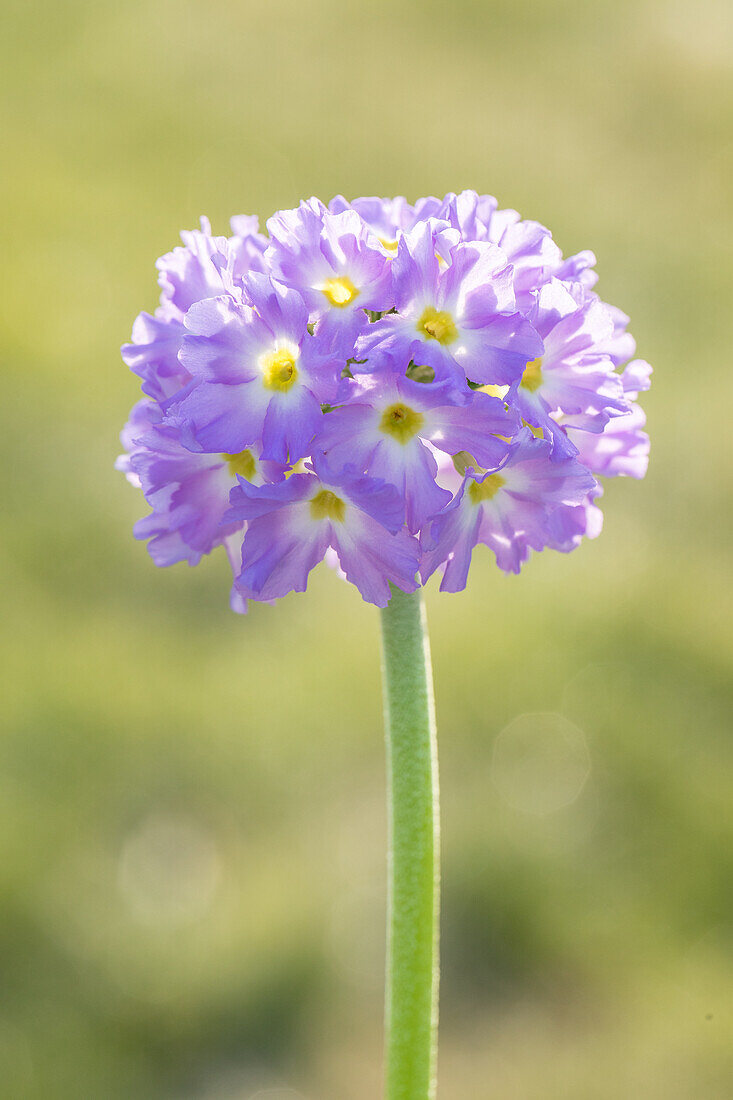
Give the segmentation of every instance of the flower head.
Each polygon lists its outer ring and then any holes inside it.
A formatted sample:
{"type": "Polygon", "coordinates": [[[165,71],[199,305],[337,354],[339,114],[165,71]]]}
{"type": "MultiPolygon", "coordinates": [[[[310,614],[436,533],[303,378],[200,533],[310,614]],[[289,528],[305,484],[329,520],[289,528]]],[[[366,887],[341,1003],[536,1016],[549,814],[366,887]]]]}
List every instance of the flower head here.
{"type": "Polygon", "coordinates": [[[125,452],[117,465],[145,496],[151,513],[135,526],[157,564],[197,563],[204,554],[224,549],[234,572],[231,607],[244,612],[249,600],[269,602],[305,587],[311,570],[324,559],[368,601],[384,607],[393,585],[410,592],[437,571],[446,592],[465,587],[475,546],[489,546],[501,570],[518,573],[531,551],[552,548],[567,552],[601,531],[600,476],[644,476],[650,448],[638,395],[648,387],[651,367],[637,359],[625,313],[602,302],[595,292],[594,256],[585,251],[566,260],[547,229],[499,206],[494,198],[466,191],[410,204],[404,198],[312,199],[270,217],[264,237],[255,218],[235,217],[230,237],[214,237],[206,221],[158,262],[160,302],[153,313],[140,313],[122,356],[141,382],[143,394],[122,434],[125,452]]]}

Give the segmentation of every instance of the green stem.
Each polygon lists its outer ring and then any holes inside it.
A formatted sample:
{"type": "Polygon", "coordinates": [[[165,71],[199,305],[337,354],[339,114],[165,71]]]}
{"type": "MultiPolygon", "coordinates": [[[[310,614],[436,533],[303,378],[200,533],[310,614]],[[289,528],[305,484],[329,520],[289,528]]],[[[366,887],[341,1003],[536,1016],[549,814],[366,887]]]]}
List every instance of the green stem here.
{"type": "Polygon", "coordinates": [[[426,617],[421,590],[409,596],[393,587],[390,604],[381,612],[385,720],[389,801],[389,880],[385,1023],[386,1031],[386,1100],[431,1100],[435,1097],[438,1011],[439,811],[437,752],[432,677],[426,617]]]}

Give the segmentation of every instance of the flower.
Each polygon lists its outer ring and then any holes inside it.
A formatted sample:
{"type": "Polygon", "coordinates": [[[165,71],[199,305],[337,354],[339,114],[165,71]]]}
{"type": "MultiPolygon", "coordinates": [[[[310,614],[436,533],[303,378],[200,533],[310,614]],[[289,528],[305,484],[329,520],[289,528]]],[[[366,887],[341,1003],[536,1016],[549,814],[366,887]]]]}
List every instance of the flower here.
{"type": "Polygon", "coordinates": [[[242,296],[231,295],[207,299],[192,306],[185,317],[186,331],[178,357],[194,382],[172,406],[184,425],[188,445],[198,450],[236,452],[261,440],[263,458],[283,463],[294,462],[309,453],[310,445],[322,419],[321,404],[335,399],[339,381],[334,360],[322,357],[317,340],[308,332],[308,313],[301,295],[264,275],[253,274],[244,279],[242,296]]]}
{"type": "Polygon", "coordinates": [[[390,267],[383,249],[356,212],[348,209],[333,215],[315,198],[293,210],[281,212],[267,222],[272,243],[265,256],[276,279],[298,291],[309,309],[317,337],[326,350],[333,350],[347,358],[353,350],[355,341],[369,323],[364,310],[381,311],[392,307],[390,267]]]}
{"type": "Polygon", "coordinates": [[[626,314],[597,297],[594,254],[586,251],[565,259],[546,227],[500,207],[493,197],[467,191],[417,200],[335,197],[328,206],[313,198],[269,218],[266,237],[254,217],[233,217],[230,237],[213,235],[206,219],[157,263],[161,298],[153,313],[140,313],[122,357],[140,381],[143,393],[121,435],[125,452],[116,465],[145,497],[151,512],[134,527],[157,564],[196,563],[209,552],[226,552],[234,575],[230,603],[237,612],[306,588],[310,571],[323,560],[378,607],[387,604],[393,585],[409,593],[439,571],[442,591],[457,591],[466,585],[474,547],[485,543],[504,572],[518,573],[534,549],[570,550],[601,532],[601,476],[644,476],[650,447],[638,394],[648,388],[651,369],[636,353],[626,314]]]}
{"type": "Polygon", "coordinates": [[[544,437],[553,440],[553,453],[567,457],[577,452],[565,432],[570,428],[597,433],[602,432],[609,419],[629,411],[620,375],[616,374],[614,362],[603,346],[610,344],[614,336],[614,319],[610,311],[596,298],[585,298],[580,306],[563,282],[553,278],[538,291],[528,317],[545,344],[543,355],[527,363],[512,401],[526,423],[543,430],[544,437]]]}
{"type": "Polygon", "coordinates": [[[149,551],[157,565],[165,566],[184,560],[193,565],[242,526],[238,523],[224,518],[228,511],[230,493],[241,477],[257,485],[284,477],[284,469],[262,460],[257,448],[236,453],[201,453],[188,450],[181,442],[181,425],[172,419],[163,419],[154,403],[142,402],[136,408],[124,434],[129,453],[118,464],[142,490],[153,512],[135,525],[135,538],[150,539],[149,551]]]}
{"type": "Polygon", "coordinates": [[[550,542],[552,530],[549,520],[558,509],[580,505],[597,484],[588,470],[572,459],[559,463],[551,461],[551,445],[546,441],[534,438],[527,428],[517,436],[513,449],[496,471],[483,471],[471,465],[467,466],[462,482],[451,503],[430,523],[423,536],[422,578],[425,582],[440,565],[446,566],[440,590],[457,591],[465,587],[473,549],[480,542],[493,550],[499,565],[504,570],[518,573],[530,549],[541,550],[550,542]]]}
{"type": "Polygon", "coordinates": [[[569,429],[568,433],[578,452],[578,459],[598,476],[629,476],[639,479],[645,476],[648,465],[650,442],[647,433],[643,431],[646,421],[645,413],[637,402],[638,392],[649,388],[652,367],[643,360],[634,360],[628,363],[620,377],[625,397],[630,407],[627,412],[609,421],[599,436],[569,429]]]}
{"type": "Polygon", "coordinates": [[[532,306],[534,292],[553,276],[579,284],[589,289],[595,284],[597,276],[593,270],[596,261],[593,252],[585,251],[567,259],[563,257],[549,230],[536,221],[522,220],[518,212],[511,209],[499,209],[497,201],[492,196],[478,195],[472,191],[465,191],[459,194],[447,194],[439,215],[460,231],[462,240],[489,241],[499,246],[512,266],[514,286],[518,307],[525,312],[532,306]]]}
{"type": "Polygon", "coordinates": [[[356,211],[368,228],[377,238],[388,258],[393,258],[397,252],[399,238],[402,234],[427,218],[440,216],[443,201],[433,197],[420,198],[413,206],[402,196],[389,199],[376,197],[358,198],[349,203],[346,199],[339,195],[329,202],[329,210],[334,213],[339,213],[350,209],[356,211]]]}
{"type": "Polygon", "coordinates": [[[419,560],[419,544],[403,528],[403,503],[394,487],[374,478],[356,476],[353,468],[332,472],[323,459],[317,459],[305,474],[294,474],[285,482],[256,489],[243,479],[231,495],[232,506],[226,518],[248,522],[242,549],[242,570],[236,584],[244,595],[270,600],[292,591],[305,591],[309,572],[323,559],[329,546],[334,550],[347,580],[356,586],[365,600],[385,607],[390,597],[389,581],[408,593],[418,587],[415,578],[419,560]]]}
{"type": "Polygon", "coordinates": [[[208,219],[202,219],[201,230],[185,231],[180,234],[184,246],[178,246],[155,262],[159,273],[158,280],[161,290],[161,305],[167,308],[170,315],[182,318],[191,305],[198,301],[221,293],[228,288],[227,266],[234,253],[229,250],[227,238],[212,236],[208,219]]]}
{"type": "Polygon", "coordinates": [[[160,304],[153,315],[143,311],[133,324],[132,342],[122,346],[122,357],[127,364],[142,380],[142,391],[156,401],[163,401],[176,394],[190,379],[178,356],[185,331],[184,318],[189,308],[199,301],[229,292],[249,270],[262,270],[262,254],[267,240],[257,232],[257,218],[236,218],[232,219],[235,235],[231,238],[213,237],[207,219],[201,218],[201,230],[182,231],[183,246],[178,246],[157,261],[158,281],[161,289],[160,304]]]}
{"type": "Polygon", "coordinates": [[[528,321],[516,311],[511,268],[499,247],[488,243],[462,243],[457,236],[445,233],[445,224],[430,218],[400,237],[397,256],[392,265],[395,310],[369,327],[357,344],[357,355],[368,357],[374,348],[433,368],[438,379],[451,378],[460,388],[467,381],[508,385],[517,382],[527,361],[542,352],[542,342],[528,321]]]}
{"type": "Polygon", "coordinates": [[[351,464],[396,486],[405,502],[407,528],[414,533],[449,502],[450,494],[436,483],[437,468],[432,449],[451,454],[468,450],[484,465],[498,468],[507,453],[506,437],[513,435],[519,425],[516,415],[506,410],[502,402],[487,394],[468,390],[458,398],[449,384],[430,386],[413,380],[404,373],[387,369],[384,374],[359,376],[348,400],[326,417],[319,439],[320,445],[336,466],[351,464]]]}

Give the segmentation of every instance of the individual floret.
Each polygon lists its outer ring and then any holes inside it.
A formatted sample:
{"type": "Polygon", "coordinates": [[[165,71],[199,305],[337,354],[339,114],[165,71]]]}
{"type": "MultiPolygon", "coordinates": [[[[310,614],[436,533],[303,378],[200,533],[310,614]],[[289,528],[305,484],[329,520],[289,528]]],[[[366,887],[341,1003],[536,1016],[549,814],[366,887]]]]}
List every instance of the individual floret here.
{"type": "Polygon", "coordinates": [[[445,566],[440,590],[457,592],[465,587],[473,549],[479,543],[484,543],[494,552],[499,568],[517,574],[528,557],[530,549],[541,550],[552,540],[554,531],[549,521],[555,509],[580,505],[597,485],[588,470],[571,458],[562,462],[552,462],[550,443],[534,438],[528,429],[523,429],[506,461],[498,470],[487,472],[468,464],[461,485],[450,505],[434,519],[422,536],[424,554],[421,564],[421,576],[424,583],[438,567],[445,566]]]}
{"type": "Polygon", "coordinates": [[[397,358],[431,366],[439,380],[448,378],[464,389],[466,381],[510,385],[519,379],[527,362],[542,353],[542,342],[530,323],[517,312],[512,282],[512,270],[500,248],[488,243],[465,244],[454,239],[446,257],[445,223],[428,220],[400,238],[397,257],[392,265],[396,311],[381,318],[363,335],[357,346],[358,358],[369,358],[376,348],[397,358]]]}
{"type": "Polygon", "coordinates": [[[339,380],[336,362],[322,355],[318,343],[308,330],[308,311],[300,295],[263,275],[253,274],[245,279],[243,298],[228,295],[195,304],[186,315],[186,331],[179,358],[195,382],[173,407],[185,428],[185,443],[193,449],[236,453],[260,441],[264,458],[290,464],[307,455],[322,417],[321,405],[335,400],[339,380]]]}
{"type": "Polygon", "coordinates": [[[403,529],[403,504],[397,489],[378,480],[358,475],[352,468],[331,471],[324,460],[316,458],[306,473],[292,475],[286,482],[255,488],[243,480],[231,494],[231,508],[226,518],[248,523],[242,550],[242,568],[237,584],[243,596],[269,600],[293,591],[305,591],[310,571],[323,560],[329,547],[333,548],[347,580],[356,586],[364,599],[383,608],[390,599],[390,582],[406,592],[415,591],[420,544],[403,529]]]}

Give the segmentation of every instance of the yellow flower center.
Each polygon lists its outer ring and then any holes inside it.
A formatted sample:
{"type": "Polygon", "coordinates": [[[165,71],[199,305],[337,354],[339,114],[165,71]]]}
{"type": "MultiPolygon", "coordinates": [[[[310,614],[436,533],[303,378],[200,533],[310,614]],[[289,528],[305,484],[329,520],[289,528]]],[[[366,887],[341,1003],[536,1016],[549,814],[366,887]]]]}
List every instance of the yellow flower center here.
{"type": "Polygon", "coordinates": [[[310,509],[312,518],[317,520],[330,519],[339,522],[344,522],[346,507],[345,502],[330,490],[322,489],[310,500],[310,509]]]}
{"type": "Polygon", "coordinates": [[[264,386],[269,389],[282,392],[291,388],[298,376],[295,357],[289,349],[279,349],[276,351],[263,357],[262,363],[263,379],[264,386]]]}
{"type": "Polygon", "coordinates": [[[403,445],[408,443],[418,432],[424,422],[424,415],[401,403],[395,403],[384,410],[380,421],[379,428],[382,432],[391,436],[403,445]]]}
{"type": "Polygon", "coordinates": [[[348,276],[331,277],[325,281],[321,289],[323,294],[332,305],[337,307],[342,308],[352,303],[359,294],[359,290],[348,276]]]}
{"type": "Polygon", "coordinates": [[[378,237],[379,241],[383,248],[388,251],[396,253],[398,248],[398,240],[396,239],[391,240],[383,237],[378,237]]]}
{"type": "Polygon", "coordinates": [[[542,361],[540,357],[530,362],[526,366],[521,380],[520,385],[531,392],[535,392],[542,384],[542,361]]]}
{"type": "Polygon", "coordinates": [[[457,339],[458,331],[452,316],[446,311],[439,311],[430,305],[424,310],[417,323],[417,329],[420,334],[436,340],[443,345],[449,344],[457,339]]]}
{"type": "Polygon", "coordinates": [[[487,476],[482,482],[472,481],[468,488],[469,497],[474,504],[479,504],[485,501],[492,499],[505,483],[505,479],[498,474],[494,473],[487,476]]]}
{"type": "Polygon", "coordinates": [[[238,475],[243,477],[250,482],[255,475],[257,468],[255,458],[250,450],[244,450],[237,454],[231,454],[225,453],[221,456],[225,461],[232,476],[238,475]]]}

